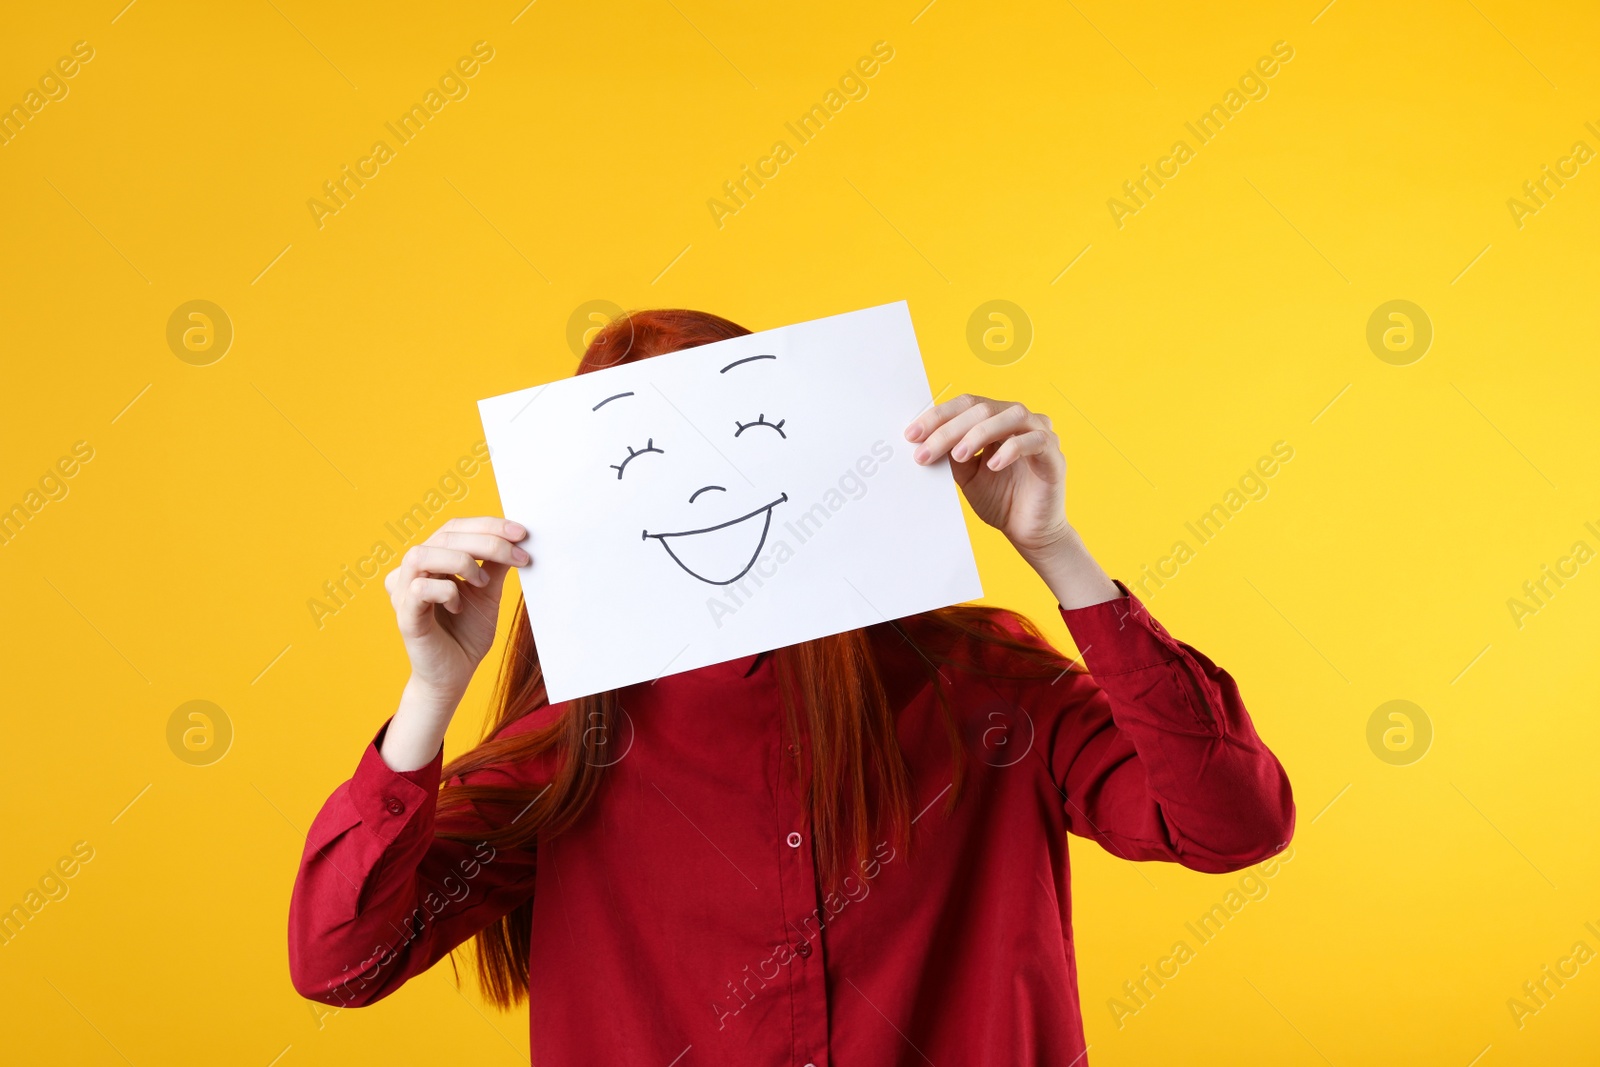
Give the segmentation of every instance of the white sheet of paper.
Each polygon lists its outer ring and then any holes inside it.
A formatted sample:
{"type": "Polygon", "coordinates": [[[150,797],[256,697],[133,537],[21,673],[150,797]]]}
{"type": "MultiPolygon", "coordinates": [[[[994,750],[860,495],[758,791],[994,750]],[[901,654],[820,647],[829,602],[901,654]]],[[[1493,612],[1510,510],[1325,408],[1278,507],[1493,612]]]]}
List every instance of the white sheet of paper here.
{"type": "Polygon", "coordinates": [[[506,517],[526,526],[532,564],[519,571],[551,702],[560,702],[980,597],[983,593],[949,465],[917,466],[903,428],[932,402],[907,304],[903,301],[770,330],[562,380],[481,401],[480,413],[506,517]]]}

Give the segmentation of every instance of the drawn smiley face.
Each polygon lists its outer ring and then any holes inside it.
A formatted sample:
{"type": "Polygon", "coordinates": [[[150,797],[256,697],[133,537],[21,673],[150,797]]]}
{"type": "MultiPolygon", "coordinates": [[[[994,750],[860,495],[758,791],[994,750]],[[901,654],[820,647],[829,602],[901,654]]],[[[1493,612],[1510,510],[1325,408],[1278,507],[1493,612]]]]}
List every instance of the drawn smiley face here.
{"type": "MultiPolygon", "coordinates": [[[[657,542],[673,562],[686,573],[704,583],[721,586],[735,583],[745,576],[758,559],[770,532],[773,510],[790,499],[785,491],[750,511],[724,507],[729,490],[723,485],[707,484],[697,488],[687,497],[690,506],[703,499],[709,521],[693,528],[668,531],[643,529],[640,540],[657,542]]],[[[648,468],[659,462],[650,457],[668,455],[668,449],[658,446],[654,437],[647,437],[643,447],[626,446],[627,455],[610,466],[619,482],[627,477],[644,477],[648,468]]],[[[760,434],[775,434],[776,438],[787,442],[786,419],[770,420],[763,411],[750,420],[734,418],[730,439],[736,440],[760,434]]],[[[778,358],[774,355],[756,355],[733,361],[718,372],[723,375],[743,365],[778,358]]],[[[607,397],[591,408],[595,411],[614,401],[635,395],[630,391],[607,397]]]]}

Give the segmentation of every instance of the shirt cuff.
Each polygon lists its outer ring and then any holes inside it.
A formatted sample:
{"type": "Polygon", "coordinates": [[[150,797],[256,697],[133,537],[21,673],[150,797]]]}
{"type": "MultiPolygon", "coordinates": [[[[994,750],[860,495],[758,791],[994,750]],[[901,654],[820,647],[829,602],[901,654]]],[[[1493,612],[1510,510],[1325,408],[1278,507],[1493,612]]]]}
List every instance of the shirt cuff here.
{"type": "Polygon", "coordinates": [[[1112,579],[1123,596],[1098,604],[1076,609],[1059,609],[1091,674],[1100,677],[1129,673],[1168,663],[1181,658],[1181,651],[1176,641],[1120,580],[1112,579]]]}
{"type": "Polygon", "coordinates": [[[430,822],[441,778],[443,745],[428,764],[412,771],[398,772],[386,765],[380,750],[388,725],[386,721],[366,749],[350,782],[349,796],[367,830],[386,845],[392,843],[411,825],[419,820],[430,822]]]}

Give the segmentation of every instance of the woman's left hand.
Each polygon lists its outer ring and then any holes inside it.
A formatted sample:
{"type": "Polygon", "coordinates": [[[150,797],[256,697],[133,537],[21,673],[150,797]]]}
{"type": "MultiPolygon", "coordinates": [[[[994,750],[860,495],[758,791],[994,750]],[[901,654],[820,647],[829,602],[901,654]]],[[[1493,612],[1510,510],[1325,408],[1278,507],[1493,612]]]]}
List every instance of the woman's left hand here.
{"type": "Polygon", "coordinates": [[[918,464],[932,464],[948,454],[955,479],[977,516],[1001,531],[1026,558],[1036,559],[1049,553],[1075,535],[1065,515],[1066,461],[1049,418],[1018,403],[965,394],[925,411],[905,430],[906,439],[919,444],[913,455],[918,464]]]}
{"type": "Polygon", "coordinates": [[[1066,461],[1049,418],[1017,403],[964,394],[924,412],[906,428],[905,437],[918,445],[913,456],[920,465],[934,464],[948,454],[956,481],[979,518],[1002,532],[1051,589],[1064,609],[1080,608],[1116,599],[1123,594],[1090,554],[1065,514],[1066,461]]]}

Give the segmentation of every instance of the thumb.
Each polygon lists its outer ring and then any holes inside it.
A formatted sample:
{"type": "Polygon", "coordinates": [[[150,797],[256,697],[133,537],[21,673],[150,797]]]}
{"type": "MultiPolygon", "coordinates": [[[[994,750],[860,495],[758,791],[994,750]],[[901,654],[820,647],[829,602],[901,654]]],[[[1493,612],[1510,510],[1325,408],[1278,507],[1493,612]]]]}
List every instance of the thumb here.
{"type": "Polygon", "coordinates": [[[949,459],[950,466],[957,485],[963,488],[979,473],[982,464],[974,457],[964,461],[958,461],[952,458],[949,459]]]}
{"type": "Polygon", "coordinates": [[[483,595],[499,598],[506,578],[511,568],[510,564],[493,561],[483,561],[480,565],[489,578],[489,582],[476,591],[483,595]]]}

